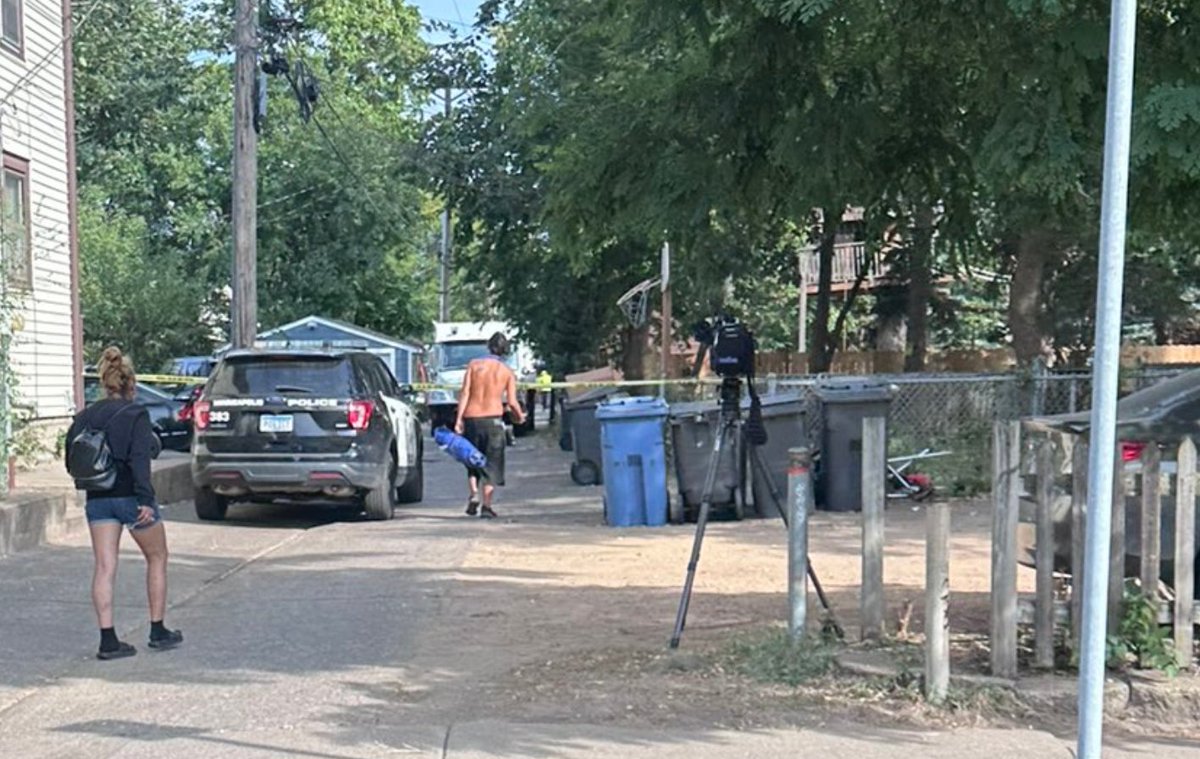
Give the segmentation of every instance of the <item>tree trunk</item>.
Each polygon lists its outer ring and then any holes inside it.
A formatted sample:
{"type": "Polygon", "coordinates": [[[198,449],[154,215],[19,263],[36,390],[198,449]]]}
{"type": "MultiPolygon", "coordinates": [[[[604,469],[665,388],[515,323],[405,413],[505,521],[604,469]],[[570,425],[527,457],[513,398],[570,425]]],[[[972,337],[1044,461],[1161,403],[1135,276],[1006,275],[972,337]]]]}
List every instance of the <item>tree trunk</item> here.
{"type": "Polygon", "coordinates": [[[932,290],[933,244],[934,220],[932,208],[923,205],[917,210],[912,240],[910,246],[910,262],[908,304],[907,350],[904,368],[906,372],[921,372],[925,371],[928,346],[928,316],[932,290]]]}
{"type": "Polygon", "coordinates": [[[1019,366],[1024,368],[1032,365],[1035,359],[1048,354],[1048,343],[1041,317],[1043,310],[1043,288],[1047,267],[1053,261],[1052,237],[1044,231],[1032,230],[1021,235],[1016,246],[1016,263],[1011,283],[1008,319],[1014,353],[1019,366]]]}
{"type": "Polygon", "coordinates": [[[901,353],[905,351],[907,340],[907,326],[904,313],[892,312],[878,316],[873,346],[875,351],[891,353],[901,353]]]}
{"type": "Polygon", "coordinates": [[[837,226],[837,219],[832,219],[830,209],[826,208],[823,215],[823,224],[818,252],[819,260],[819,270],[816,312],[812,332],[811,349],[809,357],[809,373],[816,374],[827,372],[832,361],[829,326],[832,292],[833,264],[837,226]]]}
{"type": "Polygon", "coordinates": [[[625,327],[622,332],[622,357],[621,368],[624,378],[628,380],[643,380],[647,377],[646,368],[649,352],[649,324],[641,327],[625,327]]]}

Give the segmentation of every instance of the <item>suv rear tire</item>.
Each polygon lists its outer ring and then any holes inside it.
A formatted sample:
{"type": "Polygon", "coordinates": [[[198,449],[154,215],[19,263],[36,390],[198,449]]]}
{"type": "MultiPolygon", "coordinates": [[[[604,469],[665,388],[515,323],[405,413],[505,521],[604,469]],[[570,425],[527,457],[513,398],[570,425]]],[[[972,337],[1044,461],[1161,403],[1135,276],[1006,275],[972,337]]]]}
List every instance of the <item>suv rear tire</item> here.
{"type": "Polygon", "coordinates": [[[410,472],[405,482],[400,486],[397,498],[400,503],[417,503],[423,500],[423,462],[419,456],[416,467],[410,472]]]}
{"type": "Polygon", "coordinates": [[[396,471],[395,462],[390,462],[388,479],[382,487],[367,492],[363,498],[364,509],[368,518],[372,520],[387,520],[393,518],[396,501],[396,471]]]}
{"type": "Polygon", "coordinates": [[[195,511],[198,518],[205,521],[221,521],[225,520],[229,504],[228,499],[215,493],[211,488],[198,488],[195,493],[194,500],[195,511]]]}

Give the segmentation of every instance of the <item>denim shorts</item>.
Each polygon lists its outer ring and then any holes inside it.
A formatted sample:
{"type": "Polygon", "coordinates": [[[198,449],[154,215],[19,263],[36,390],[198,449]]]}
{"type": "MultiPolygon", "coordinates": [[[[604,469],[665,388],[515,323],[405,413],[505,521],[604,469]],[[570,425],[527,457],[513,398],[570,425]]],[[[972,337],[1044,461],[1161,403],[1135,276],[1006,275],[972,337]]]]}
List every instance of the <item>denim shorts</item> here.
{"type": "Polygon", "coordinates": [[[154,516],[153,520],[148,524],[140,526],[135,526],[140,508],[137,499],[133,497],[113,497],[109,498],[92,499],[87,501],[85,512],[89,524],[122,524],[132,530],[138,530],[148,528],[161,521],[161,514],[157,504],[153,504],[154,516]]]}

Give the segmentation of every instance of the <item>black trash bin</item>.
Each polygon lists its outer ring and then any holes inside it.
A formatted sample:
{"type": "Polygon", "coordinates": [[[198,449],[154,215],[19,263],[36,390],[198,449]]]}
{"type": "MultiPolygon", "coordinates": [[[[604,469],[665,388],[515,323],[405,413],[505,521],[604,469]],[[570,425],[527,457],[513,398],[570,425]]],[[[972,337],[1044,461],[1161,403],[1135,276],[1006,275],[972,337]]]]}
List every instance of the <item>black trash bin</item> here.
{"type": "MultiPolygon", "coordinates": [[[[804,397],[798,393],[761,395],[762,415],[768,438],[764,446],[748,446],[747,455],[754,455],[756,449],[766,469],[769,477],[781,499],[779,506],[786,509],[789,449],[808,445],[805,416],[806,406],[804,397]]],[[[751,466],[751,482],[754,508],[746,510],[746,515],[764,518],[772,518],[781,516],[772,497],[769,481],[756,467],[751,466]]],[[[743,403],[743,416],[748,415],[749,401],[743,403]]]]}
{"type": "MultiPolygon", "coordinates": [[[[671,520],[678,523],[698,512],[703,496],[703,492],[720,416],[719,404],[715,401],[672,404],[669,415],[673,457],[681,503],[671,503],[671,520]]],[[[735,493],[743,471],[739,465],[738,444],[727,441],[718,468],[714,485],[712,503],[715,508],[732,505],[736,507],[735,493]]]]}
{"type": "Polygon", "coordinates": [[[571,478],[578,485],[585,486],[602,484],[602,461],[601,428],[595,414],[596,408],[604,401],[627,396],[621,389],[613,387],[601,387],[583,393],[576,397],[564,400],[561,421],[564,432],[569,438],[567,450],[574,450],[575,460],[571,467],[571,478]]]}
{"type": "MultiPolygon", "coordinates": [[[[862,511],[862,468],[863,420],[870,417],[887,417],[894,390],[890,385],[860,380],[820,384],[815,390],[822,404],[824,426],[821,437],[820,470],[817,492],[817,506],[823,510],[839,512],[862,511]]],[[[869,465],[878,466],[881,472],[886,471],[886,444],[884,458],[869,465]]]]}

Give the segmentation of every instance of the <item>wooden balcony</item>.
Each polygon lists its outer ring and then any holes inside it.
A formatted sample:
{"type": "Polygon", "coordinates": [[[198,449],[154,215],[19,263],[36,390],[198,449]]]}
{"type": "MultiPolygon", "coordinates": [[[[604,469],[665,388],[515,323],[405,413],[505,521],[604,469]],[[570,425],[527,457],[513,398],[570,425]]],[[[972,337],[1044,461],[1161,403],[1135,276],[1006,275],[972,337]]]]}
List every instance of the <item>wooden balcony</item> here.
{"type": "MultiPolygon", "coordinates": [[[[852,288],[861,271],[865,268],[866,275],[860,288],[864,291],[886,284],[890,284],[892,279],[882,251],[868,251],[867,244],[860,242],[836,244],[834,248],[832,286],[832,292],[846,292],[852,288]]],[[[813,295],[817,294],[819,287],[819,256],[816,248],[810,248],[801,252],[800,257],[801,272],[808,294],[813,295]]]]}

